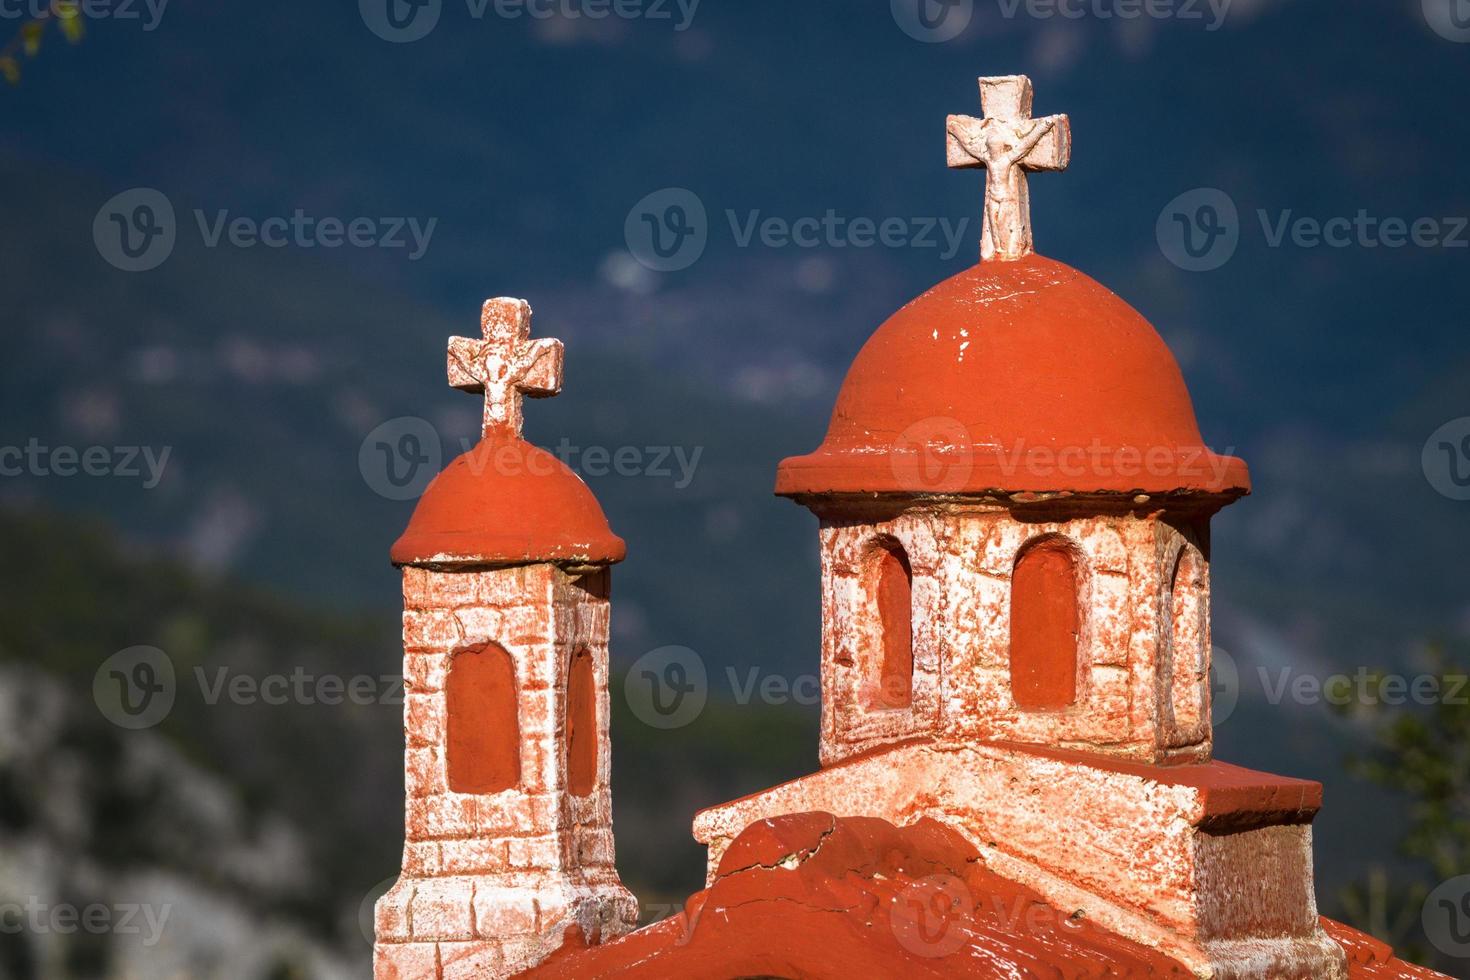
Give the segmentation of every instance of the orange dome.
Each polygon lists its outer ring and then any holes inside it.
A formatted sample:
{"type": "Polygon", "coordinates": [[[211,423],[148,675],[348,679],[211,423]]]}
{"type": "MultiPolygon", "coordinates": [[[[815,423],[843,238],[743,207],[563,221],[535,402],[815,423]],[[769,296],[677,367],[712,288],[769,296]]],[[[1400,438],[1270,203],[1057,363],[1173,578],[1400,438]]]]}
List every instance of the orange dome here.
{"type": "Polygon", "coordinates": [[[558,458],[516,437],[488,437],[456,459],[431,482],[419,502],[405,532],[391,548],[391,559],[395,565],[500,565],[533,562],[568,562],[582,564],[610,564],[624,559],[625,543],[611,531],[600,505],[586,484],[558,458]]]}
{"type": "Polygon", "coordinates": [[[1013,262],[983,262],[941,283],[900,309],[873,334],[856,358],[841,388],[826,438],[815,452],[781,462],[775,492],[786,497],[838,493],[958,493],[1001,492],[1202,493],[1234,498],[1250,491],[1245,462],[1212,453],[1202,442],[1189,395],[1175,359],[1152,326],[1123,300],[1084,274],[1061,263],[1034,255],[1013,262]]]}

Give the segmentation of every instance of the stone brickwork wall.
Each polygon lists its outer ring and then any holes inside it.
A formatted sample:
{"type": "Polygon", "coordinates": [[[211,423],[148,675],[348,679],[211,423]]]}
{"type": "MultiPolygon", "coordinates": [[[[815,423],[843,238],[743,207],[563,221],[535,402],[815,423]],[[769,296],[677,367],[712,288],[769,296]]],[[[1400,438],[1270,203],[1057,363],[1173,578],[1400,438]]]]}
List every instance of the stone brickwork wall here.
{"type": "Polygon", "coordinates": [[[377,905],[377,978],[502,976],[533,966],[560,945],[565,927],[578,923],[586,935],[608,938],[633,928],[637,917],[636,900],[622,887],[615,869],[611,819],[608,682],[609,573],[604,569],[577,578],[549,563],[459,572],[404,568],[405,779],[406,813],[402,876],[377,905]],[[511,656],[518,695],[518,723],[496,718],[468,719],[468,723],[499,726],[520,740],[520,782],[516,787],[484,796],[453,792],[446,755],[447,688],[458,655],[495,643],[511,656]],[[590,794],[576,798],[567,793],[566,706],[568,664],[579,650],[591,654],[596,692],[597,778],[590,794]]]}
{"type": "Polygon", "coordinates": [[[1156,516],[1116,513],[1021,519],[1005,507],[955,504],[917,507],[863,521],[824,519],[820,534],[823,584],[823,705],[821,759],[827,765],[872,748],[921,735],[1004,740],[1091,750],[1147,761],[1204,760],[1211,754],[1208,718],[1209,590],[1207,562],[1185,533],[1156,516]],[[1054,539],[1075,555],[1079,613],[1077,698],[1072,706],[1030,711],[1016,706],[1010,685],[1011,576],[1021,550],[1044,539],[1054,539]],[[912,570],[914,678],[912,708],[873,708],[862,695],[881,659],[881,629],[870,568],[875,546],[894,540],[904,549],[912,570]],[[1176,611],[1187,619],[1175,626],[1176,611]]]}
{"type": "Polygon", "coordinates": [[[1321,804],[1320,786],[1211,763],[1196,767],[1153,766],[1060,750],[985,743],[917,742],[881,750],[697,814],[694,837],[707,846],[710,881],[732,841],[755,822],[788,813],[818,811],[842,817],[873,816],[904,827],[929,817],[948,825],[974,843],[988,869],[1038,892],[1055,908],[1075,910],[1087,923],[1158,949],[1190,965],[1201,976],[1258,980],[1346,980],[1344,953],[1319,927],[1311,871],[1311,821],[1321,804]]]}

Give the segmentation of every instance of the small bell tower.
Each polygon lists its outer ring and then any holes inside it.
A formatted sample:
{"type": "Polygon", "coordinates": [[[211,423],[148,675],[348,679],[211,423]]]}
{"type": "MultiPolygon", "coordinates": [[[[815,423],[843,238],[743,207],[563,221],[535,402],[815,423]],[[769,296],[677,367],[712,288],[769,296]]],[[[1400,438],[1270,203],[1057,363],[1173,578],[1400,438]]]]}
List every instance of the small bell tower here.
{"type": "Polygon", "coordinates": [[[554,396],[562,384],[563,348],[560,340],[530,340],[531,309],[523,300],[502,298],[484,303],[481,339],[451,338],[447,370],[451,386],[485,395],[482,441],[450,464],[427,489],[391,558],[403,570],[406,818],[402,877],[376,906],[375,978],[505,977],[536,965],[561,946],[567,928],[577,925],[588,942],[599,942],[634,928],[638,906],[616,873],[611,819],[608,678],[610,566],[626,554],[588,487],[558,459],[522,440],[522,397],[554,396]]]}

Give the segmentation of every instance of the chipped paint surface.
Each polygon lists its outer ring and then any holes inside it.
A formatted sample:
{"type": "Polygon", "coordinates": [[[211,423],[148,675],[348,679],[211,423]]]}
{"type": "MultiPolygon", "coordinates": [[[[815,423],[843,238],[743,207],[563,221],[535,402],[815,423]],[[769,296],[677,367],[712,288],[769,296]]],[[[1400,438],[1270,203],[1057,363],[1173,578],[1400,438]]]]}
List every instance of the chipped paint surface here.
{"type": "Polygon", "coordinates": [[[750,825],[733,843],[708,889],[693,896],[680,914],[611,945],[586,950],[574,936],[563,951],[526,976],[547,980],[557,978],[792,977],[854,980],[904,978],[1090,977],[1104,975],[1137,977],[1190,976],[1184,965],[1154,950],[1116,938],[1072,909],[1050,905],[1033,891],[994,873],[969,841],[931,820],[900,828],[880,819],[836,818],[830,813],[801,812],[750,825]]]}
{"type": "Polygon", "coordinates": [[[999,739],[1089,750],[1145,761],[1201,761],[1209,758],[1209,571],[1187,526],[1177,527],[1156,514],[1117,513],[1029,514],[997,506],[951,503],[911,506],[893,513],[877,508],[825,508],[821,532],[822,584],[822,719],[820,757],[825,765],[912,736],[999,739]],[[1062,710],[1026,711],[1014,704],[1009,675],[1011,580],[1017,558],[1026,547],[1050,540],[1074,552],[1080,579],[1077,702],[1062,710]],[[902,547],[913,570],[914,701],[909,709],[872,708],[862,695],[880,669],[882,632],[872,575],[871,554],[888,541],[902,547]],[[1182,554],[1195,555],[1180,582],[1173,574],[1182,554]],[[1189,617],[1183,624],[1172,622],[1176,608],[1189,617]]]}
{"type": "Polygon", "coordinates": [[[981,252],[984,260],[1016,261],[1034,252],[1027,171],[1064,171],[1071,159],[1071,127],[1066,114],[1032,119],[1033,87],[1028,76],[980,77],[979,86],[985,119],[953,114],[947,120],[947,163],[953,169],[983,168],[987,170],[981,252]]]}
{"type": "Polygon", "coordinates": [[[405,846],[401,878],[377,905],[376,978],[506,976],[534,964],[560,946],[565,928],[575,923],[590,936],[610,938],[632,929],[637,919],[636,900],[622,885],[615,869],[611,809],[607,641],[609,610],[607,569],[577,579],[551,564],[474,571],[404,570],[406,793],[405,846]],[[519,692],[520,784],[515,788],[483,797],[450,791],[446,763],[446,685],[457,651],[496,642],[512,656],[519,692]],[[585,650],[592,656],[597,740],[595,788],[580,798],[568,791],[566,740],[567,671],[573,654],[585,650]]]}
{"type": "MultiPolygon", "coordinates": [[[[625,554],[590,490],[557,459],[519,439],[521,397],[559,389],[562,353],[556,341],[529,341],[530,307],[515,299],[486,303],[483,340],[451,342],[450,383],[486,393],[485,438],[430,484],[392,558],[404,568],[406,822],[402,878],[377,904],[377,979],[503,977],[529,970],[542,977],[788,976],[817,978],[1176,975],[1232,980],[1426,977],[1366,938],[1316,915],[1310,826],[1322,787],[1211,762],[1209,516],[1250,489],[1245,463],[1205,448],[1177,365],[1154,329],[1128,305],[1082,273],[1029,252],[1023,185],[992,179],[1004,206],[986,230],[998,258],[943,282],[893,316],[864,347],[843,386],[826,440],[816,452],[781,463],[776,490],[811,507],[821,519],[821,771],[698,814],[693,833],[708,849],[709,884],[674,918],[633,932],[639,909],[614,868],[608,718],[609,565],[625,554]],[[516,717],[471,717],[480,770],[447,753],[454,710],[506,703],[513,685],[516,717]],[[572,778],[569,763],[569,664],[588,654],[576,730],[596,739],[572,778]],[[1017,701],[1010,658],[1025,672],[1076,671],[1017,701]],[[980,907],[997,897],[1041,918],[1020,932],[980,907]],[[1051,554],[1057,572],[1014,583],[1024,555],[1051,554]],[[503,652],[456,676],[456,657],[503,652]],[[942,930],[912,911],[945,908],[942,930]],[[1046,643],[1015,643],[1018,622],[1046,643]],[[1074,452],[1082,466],[1057,469],[1074,452]]],[[[993,142],[996,126],[960,124],[952,148],[1008,180],[1026,166],[1065,156],[1064,118],[1035,140],[1025,79],[998,78],[987,92],[1018,143],[993,142]]]]}
{"type": "Polygon", "coordinates": [[[777,493],[800,498],[833,494],[1068,492],[1195,495],[1215,510],[1249,490],[1249,474],[1241,460],[1213,453],[1204,445],[1179,366],[1155,329],[1138,312],[1098,282],[1061,263],[1033,254],[1017,261],[981,263],[942,282],[896,312],[866,342],[843,381],[825,440],[814,452],[782,461],[778,471],[777,493]]]}
{"type": "Polygon", "coordinates": [[[613,533],[595,496],[578,475],[551,453],[518,439],[491,435],[451,462],[430,484],[415,509],[407,529],[390,550],[394,564],[446,568],[466,568],[540,562],[591,565],[620,562],[627,552],[623,540],[613,533]]]}
{"type": "Polygon", "coordinates": [[[407,529],[390,550],[393,563],[445,569],[511,565],[532,562],[592,565],[616,563],[625,556],[625,543],[612,532],[597,500],[579,476],[557,457],[523,440],[523,397],[551,397],[561,390],[564,360],[563,343],[554,339],[530,340],[532,310],[525,300],[504,297],[485,301],[481,317],[482,339],[450,338],[446,362],[450,386],[484,396],[482,439],[438,474],[420,498],[407,529]]]}
{"type": "Polygon", "coordinates": [[[453,337],[448,341],[447,374],[451,387],[484,395],[482,430],[483,435],[500,433],[511,438],[520,438],[523,427],[523,397],[549,397],[561,391],[564,370],[564,348],[561,341],[553,338],[530,340],[532,309],[525,300],[503,297],[484,301],[481,317],[482,339],[453,337]]]}
{"type": "Polygon", "coordinates": [[[1310,822],[1320,787],[1223,766],[1147,767],[1030,750],[1018,745],[916,741],[876,752],[697,815],[694,836],[708,847],[712,881],[731,844],[748,826],[781,814],[811,809],[846,816],[876,817],[904,827],[928,818],[940,822],[973,843],[992,871],[1031,889],[1057,908],[1079,909],[1103,929],[1159,950],[1197,970],[1222,969],[1221,976],[1267,976],[1236,962],[1241,954],[1228,943],[1244,935],[1252,938],[1252,954],[1280,954],[1299,965],[1297,972],[1268,974],[1273,977],[1331,978],[1343,976],[1341,951],[1319,933],[1310,873],[1310,822]],[[1209,829],[1229,824],[1228,835],[1209,829]]]}

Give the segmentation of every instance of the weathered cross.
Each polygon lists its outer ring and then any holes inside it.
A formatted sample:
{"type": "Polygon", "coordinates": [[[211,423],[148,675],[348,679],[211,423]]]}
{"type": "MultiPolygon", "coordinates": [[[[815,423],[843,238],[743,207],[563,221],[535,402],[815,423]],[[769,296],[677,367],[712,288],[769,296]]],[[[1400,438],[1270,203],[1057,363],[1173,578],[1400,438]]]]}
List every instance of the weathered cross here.
{"type": "Polygon", "coordinates": [[[980,77],[979,84],[984,119],[952,114],[947,121],[947,161],[950,168],[986,168],[987,172],[982,239],[982,258],[1013,261],[1034,252],[1026,171],[1063,170],[1069,165],[1071,147],[1070,126],[1066,114],[1031,119],[1033,88],[1028,76],[980,77]]]}
{"type": "Polygon", "coordinates": [[[452,337],[449,341],[447,367],[449,384],[456,389],[484,394],[483,435],[502,434],[517,437],[521,436],[523,421],[522,397],[548,397],[559,393],[563,380],[564,346],[558,339],[530,339],[532,309],[525,300],[498,297],[483,304],[481,323],[483,339],[452,337]]]}

